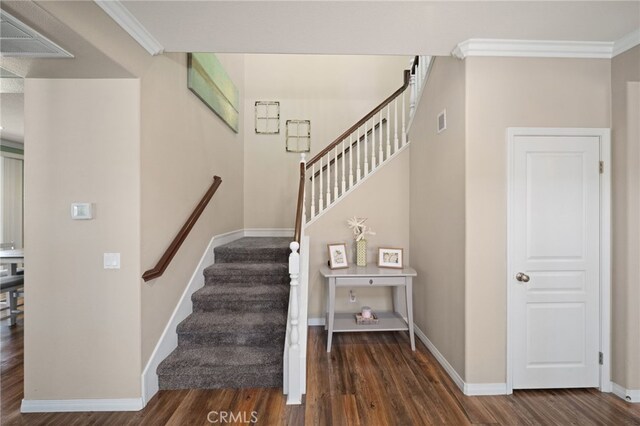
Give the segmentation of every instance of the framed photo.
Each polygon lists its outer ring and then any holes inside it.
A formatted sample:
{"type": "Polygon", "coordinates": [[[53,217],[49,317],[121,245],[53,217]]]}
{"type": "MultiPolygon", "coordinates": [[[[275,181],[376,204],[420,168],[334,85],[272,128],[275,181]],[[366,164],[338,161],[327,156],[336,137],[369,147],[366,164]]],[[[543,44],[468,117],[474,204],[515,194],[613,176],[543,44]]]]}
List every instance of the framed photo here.
{"type": "Polygon", "coordinates": [[[346,247],[346,243],[337,243],[328,245],[329,257],[329,265],[330,269],[348,268],[348,264],[346,247]]]}
{"type": "Polygon", "coordinates": [[[395,268],[399,269],[403,268],[403,249],[395,248],[379,248],[378,259],[378,267],[385,268],[395,268]]]}

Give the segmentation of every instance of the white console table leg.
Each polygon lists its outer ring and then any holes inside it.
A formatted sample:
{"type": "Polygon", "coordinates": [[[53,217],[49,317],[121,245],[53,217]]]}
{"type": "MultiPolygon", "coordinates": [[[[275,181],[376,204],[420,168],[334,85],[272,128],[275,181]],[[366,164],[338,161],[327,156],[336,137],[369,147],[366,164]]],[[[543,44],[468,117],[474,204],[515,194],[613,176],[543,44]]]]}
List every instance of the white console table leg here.
{"type": "Polygon", "coordinates": [[[335,294],[336,282],[335,278],[329,278],[329,285],[328,314],[328,324],[327,347],[327,352],[331,352],[332,336],[334,327],[335,301],[335,294]]]}
{"type": "Polygon", "coordinates": [[[408,276],[406,279],[406,287],[405,285],[406,293],[406,300],[407,316],[409,332],[411,347],[412,351],[415,351],[415,343],[414,328],[413,313],[412,290],[412,277],[408,276]]]}

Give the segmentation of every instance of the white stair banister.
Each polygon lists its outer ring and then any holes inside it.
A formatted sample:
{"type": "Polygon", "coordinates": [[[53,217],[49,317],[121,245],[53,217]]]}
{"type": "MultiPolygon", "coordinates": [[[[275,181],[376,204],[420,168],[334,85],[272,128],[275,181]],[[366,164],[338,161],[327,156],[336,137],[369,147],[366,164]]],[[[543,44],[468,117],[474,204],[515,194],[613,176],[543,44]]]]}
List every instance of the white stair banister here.
{"type": "Polygon", "coordinates": [[[301,404],[302,390],[300,384],[300,377],[301,371],[300,367],[299,322],[299,293],[300,257],[298,250],[300,246],[298,242],[295,241],[290,243],[291,253],[289,257],[290,288],[289,323],[289,327],[290,333],[289,337],[288,358],[288,376],[289,380],[288,387],[288,395],[287,404],[301,404]]]}
{"type": "Polygon", "coordinates": [[[384,159],[383,154],[383,139],[384,141],[383,134],[382,124],[383,126],[382,111],[379,115],[379,143],[378,160],[379,164],[383,162],[384,159]]]}
{"type": "Polygon", "coordinates": [[[341,190],[341,194],[344,194],[346,191],[346,178],[345,157],[345,140],[343,140],[342,143],[342,171],[341,190]]]}
{"type": "Polygon", "coordinates": [[[323,196],[324,198],[323,189],[323,177],[322,158],[320,158],[319,163],[319,194],[318,198],[319,204],[318,209],[318,213],[320,213],[324,210],[323,205],[323,196]]]}
{"type": "Polygon", "coordinates": [[[356,146],[357,144],[357,159],[356,163],[357,167],[356,184],[360,179],[361,177],[360,158],[360,128],[358,128],[357,133],[356,146]]]}
{"type": "Polygon", "coordinates": [[[326,174],[327,178],[326,185],[326,207],[324,208],[328,208],[331,203],[331,187],[330,176],[330,158],[329,154],[327,154],[326,163],[326,174]]]}
{"type": "Polygon", "coordinates": [[[338,163],[339,165],[338,159],[337,148],[338,147],[334,148],[334,165],[335,171],[334,184],[333,201],[337,200],[338,196],[338,174],[339,176],[338,169],[338,163]]]}
{"type": "Polygon", "coordinates": [[[406,104],[405,96],[405,92],[403,92],[402,95],[402,135],[401,146],[404,146],[406,143],[406,133],[405,108],[405,102],[406,104]]]}
{"type": "Polygon", "coordinates": [[[387,157],[388,159],[391,154],[391,150],[390,131],[390,105],[387,105],[387,111],[386,132],[386,137],[387,141],[386,146],[386,159],[387,157]]]}
{"type": "Polygon", "coordinates": [[[354,152],[353,151],[352,135],[350,135],[349,138],[349,188],[353,187],[354,182],[353,179],[353,156],[354,152]]]}
{"type": "Polygon", "coordinates": [[[365,177],[369,172],[368,153],[368,137],[367,132],[368,134],[367,126],[367,122],[365,122],[364,125],[364,173],[365,177]]]}
{"type": "Polygon", "coordinates": [[[371,170],[374,170],[376,167],[376,153],[375,132],[375,114],[372,120],[372,125],[371,130],[372,138],[371,136],[372,144],[372,151],[371,170]]]}
{"type": "Polygon", "coordinates": [[[315,164],[312,165],[311,182],[311,217],[314,218],[316,214],[315,205],[315,164]]]}
{"type": "Polygon", "coordinates": [[[398,104],[397,97],[394,101],[394,153],[398,151],[399,147],[398,132],[398,107],[397,102],[398,104]]]}

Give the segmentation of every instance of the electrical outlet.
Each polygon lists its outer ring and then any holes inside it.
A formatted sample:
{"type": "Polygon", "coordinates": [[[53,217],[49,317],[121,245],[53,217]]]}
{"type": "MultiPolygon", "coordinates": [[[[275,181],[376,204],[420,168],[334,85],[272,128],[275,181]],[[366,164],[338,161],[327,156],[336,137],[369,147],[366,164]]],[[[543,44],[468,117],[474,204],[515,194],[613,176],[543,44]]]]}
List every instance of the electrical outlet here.
{"type": "Polygon", "coordinates": [[[352,290],[350,290],[349,293],[349,302],[351,303],[355,303],[357,301],[355,292],[352,290]]]}

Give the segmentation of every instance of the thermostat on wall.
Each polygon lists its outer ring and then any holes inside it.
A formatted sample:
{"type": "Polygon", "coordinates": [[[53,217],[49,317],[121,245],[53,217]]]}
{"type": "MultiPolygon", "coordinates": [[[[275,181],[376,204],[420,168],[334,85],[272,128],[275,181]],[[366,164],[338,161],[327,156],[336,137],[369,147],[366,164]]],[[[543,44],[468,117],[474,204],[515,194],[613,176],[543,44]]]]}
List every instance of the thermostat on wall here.
{"type": "Polygon", "coordinates": [[[71,218],[74,220],[88,220],[93,218],[92,207],[92,203],[71,203],[71,218]]]}

